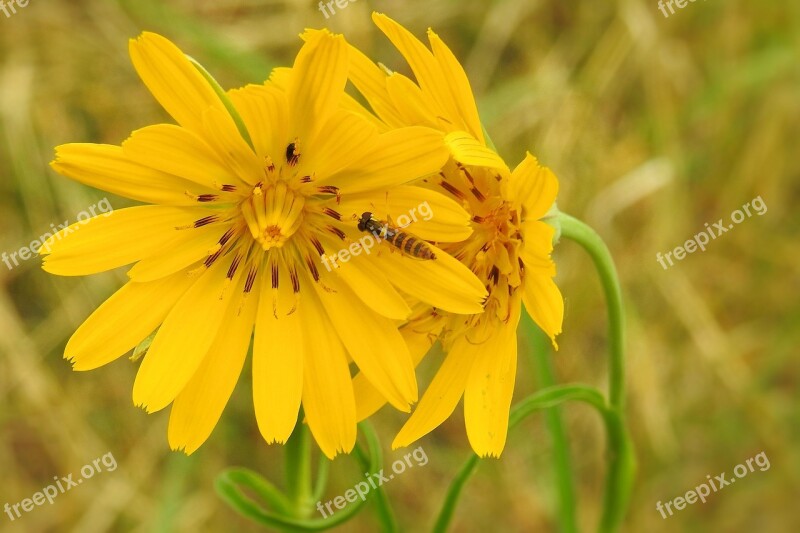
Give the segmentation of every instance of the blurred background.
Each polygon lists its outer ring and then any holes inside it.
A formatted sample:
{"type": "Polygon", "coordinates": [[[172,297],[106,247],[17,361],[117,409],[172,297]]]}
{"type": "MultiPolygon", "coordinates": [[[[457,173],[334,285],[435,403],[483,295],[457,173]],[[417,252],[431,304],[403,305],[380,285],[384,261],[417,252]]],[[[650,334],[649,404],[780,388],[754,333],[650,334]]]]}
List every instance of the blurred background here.
{"type": "MultiPolygon", "coordinates": [[[[169,120],[136,77],[127,55],[128,39],[145,30],[161,32],[202,63],[228,88],[264,81],[272,67],[292,62],[302,28],[328,26],[395,70],[408,70],[370,21],[370,10],[386,11],[420,37],[431,26],[447,41],[468,71],[486,127],[512,167],[529,150],[560,177],[559,208],[589,222],[606,239],[617,262],[627,304],[629,421],[640,465],[625,531],[800,532],[797,497],[800,492],[800,343],[799,162],[800,116],[800,4],[793,2],[695,1],[665,18],[656,1],[562,2],[555,0],[357,0],[326,19],[313,0],[89,0],[34,2],[0,15],[0,252],[12,253],[107,196],[116,210],[131,203],[61,178],[47,167],[56,145],[68,142],[121,143],[134,128],[169,120]],[[763,451],[772,465],[663,520],[655,505],[672,499],[763,451]],[[665,270],[656,259],[759,195],[769,211],[747,219],[707,246],[665,270]]],[[[283,450],[262,443],[253,413],[248,368],[211,439],[191,457],[169,451],[166,440],[167,410],[150,416],[132,405],[130,393],[137,366],[126,358],[90,373],[73,373],[61,356],[66,341],[84,318],[125,281],[124,270],[80,279],[50,277],[36,257],[0,268],[0,505],[20,501],[104,454],[112,453],[119,465],[13,521],[0,513],[0,531],[213,531],[260,531],[227,507],[214,493],[213,480],[220,469],[240,464],[281,482],[283,450]]],[[[502,460],[486,460],[468,484],[453,522],[453,531],[557,531],[552,443],[541,415],[535,415],[512,431],[502,460]]],[[[600,286],[586,254],[567,241],[554,252],[567,311],[559,352],[553,354],[557,380],[605,386],[607,322],[600,286]]],[[[404,472],[385,487],[404,530],[428,530],[451,479],[470,454],[460,409],[450,421],[420,442],[430,462],[404,472]]],[[[582,531],[593,531],[599,515],[604,471],[604,434],[596,414],[580,404],[563,408],[577,490],[577,511],[582,531]]],[[[353,458],[335,460],[327,500],[364,478],[353,458]]],[[[539,387],[528,344],[522,342],[515,403],[539,387]]],[[[387,450],[404,417],[385,408],[373,419],[390,461],[403,454],[387,450]]],[[[342,527],[343,531],[375,531],[377,522],[370,508],[342,527]]],[[[418,372],[422,386],[428,382],[438,360],[431,356],[418,372]]]]}

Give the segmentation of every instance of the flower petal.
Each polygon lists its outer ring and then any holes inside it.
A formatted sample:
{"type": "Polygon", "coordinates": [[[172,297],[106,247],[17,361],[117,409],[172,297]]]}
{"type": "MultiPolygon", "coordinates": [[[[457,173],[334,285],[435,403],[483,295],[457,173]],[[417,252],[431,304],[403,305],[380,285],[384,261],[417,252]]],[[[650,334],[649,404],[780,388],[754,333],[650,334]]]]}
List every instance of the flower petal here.
{"type": "MultiPolygon", "coordinates": [[[[321,181],[328,176],[348,167],[366,153],[370,152],[379,140],[377,128],[359,114],[341,109],[334,111],[330,121],[320,130],[320,136],[307,151],[306,160],[307,168],[311,168],[321,181]]],[[[306,190],[318,186],[318,181],[314,181],[306,185],[306,190]]]]}
{"type": "MultiPolygon", "coordinates": [[[[333,272],[367,305],[374,311],[388,318],[402,320],[410,316],[411,310],[403,298],[386,278],[385,274],[371,261],[355,261],[351,264],[341,263],[335,259],[329,257],[321,256],[322,262],[328,271],[333,272]]],[[[364,243],[354,242],[348,247],[342,248],[349,251],[351,257],[360,255],[363,251],[367,255],[372,252],[364,243]]],[[[341,241],[326,238],[323,241],[327,249],[336,251],[332,255],[338,255],[341,241]]]]}
{"type": "Polygon", "coordinates": [[[450,149],[454,159],[459,162],[466,165],[485,167],[497,169],[507,176],[510,171],[504,161],[493,151],[485,146],[471,135],[463,131],[455,131],[446,135],[445,142],[450,149]]]}
{"type": "Polygon", "coordinates": [[[223,104],[209,83],[175,45],[164,37],[150,32],[144,32],[136,39],[129,42],[129,51],[134,67],[142,80],[159,103],[180,125],[199,133],[203,129],[202,112],[211,105],[224,110],[223,104]]]}
{"type": "Polygon", "coordinates": [[[301,320],[309,320],[306,314],[311,302],[301,301],[297,309],[289,314],[285,310],[295,299],[286,269],[282,268],[278,271],[280,281],[275,289],[263,278],[260,293],[256,293],[259,300],[253,354],[253,395],[256,418],[260,432],[267,443],[285,443],[291,434],[297,420],[303,394],[305,355],[307,339],[303,335],[301,320]],[[278,310],[278,301],[282,305],[278,310]]]}
{"type": "Polygon", "coordinates": [[[481,144],[485,144],[483,132],[474,95],[467,76],[462,66],[452,52],[436,33],[429,29],[428,36],[431,48],[444,76],[448,81],[448,86],[452,95],[454,103],[458,110],[459,115],[467,125],[469,131],[481,144]]]}
{"type": "Polygon", "coordinates": [[[370,190],[377,190],[398,186],[439,171],[450,155],[445,147],[441,133],[429,128],[417,127],[409,127],[389,131],[378,136],[376,144],[358,160],[337,172],[320,179],[317,183],[334,184],[339,187],[342,193],[353,194],[370,190]]]}
{"type": "Polygon", "coordinates": [[[77,371],[92,370],[113,361],[135,347],[161,324],[174,305],[190,286],[192,279],[183,272],[152,283],[143,283],[129,282],[110,297],[87,318],[71,337],[65,349],[64,357],[73,363],[73,369],[77,371]]]}
{"type": "MultiPolygon", "coordinates": [[[[353,379],[353,385],[356,407],[357,420],[361,421],[371,416],[386,404],[386,399],[370,382],[363,373],[359,372],[353,379]]],[[[414,367],[418,366],[421,361],[431,348],[441,327],[430,332],[418,333],[408,328],[402,328],[400,332],[409,349],[414,367]]]]}
{"type": "Polygon", "coordinates": [[[436,242],[460,242],[469,238],[472,234],[471,217],[459,204],[444,194],[421,187],[409,186],[400,186],[387,191],[373,191],[343,196],[337,209],[342,215],[343,219],[358,218],[366,211],[372,212],[376,218],[386,221],[390,218],[398,226],[405,227],[405,230],[425,240],[436,242]]]}
{"type": "Polygon", "coordinates": [[[146,354],[137,374],[133,389],[133,401],[135,405],[144,407],[149,414],[162,409],[175,399],[193,375],[208,352],[219,331],[233,293],[227,283],[236,286],[242,270],[238,270],[231,282],[226,283],[226,276],[230,262],[219,261],[201,274],[168,314],[146,354]]]}
{"type": "Polygon", "coordinates": [[[350,59],[349,78],[358,91],[363,95],[376,115],[389,126],[393,128],[409,125],[401,118],[389,93],[386,84],[387,75],[383,70],[360,51],[354,47],[350,46],[350,59]]]}
{"type": "Polygon", "coordinates": [[[562,330],[564,311],[564,300],[555,282],[548,276],[525,273],[523,299],[526,309],[536,324],[549,336],[554,347],[557,351],[558,347],[555,338],[562,330]]]}
{"type": "MultiPolygon", "coordinates": [[[[185,387],[176,398],[172,406],[169,419],[168,436],[170,447],[174,450],[183,450],[187,455],[193,453],[207,440],[217,423],[233,391],[241,373],[250,344],[257,305],[256,298],[247,298],[243,303],[237,298],[233,298],[229,303],[226,313],[212,346],[185,387]]],[[[244,285],[241,280],[235,292],[241,294],[244,285]]]]}
{"type": "Polygon", "coordinates": [[[509,412],[514,389],[517,361],[517,348],[516,331],[519,318],[519,300],[517,300],[516,318],[494,331],[488,340],[479,346],[466,384],[464,398],[464,414],[468,439],[475,453],[481,457],[491,456],[498,457],[504,449],[508,427],[509,412]]]}
{"type": "Polygon", "coordinates": [[[475,359],[479,350],[479,346],[468,343],[464,335],[456,340],[411,416],[401,429],[391,445],[393,449],[408,446],[437,427],[451,415],[462,396],[475,359]]]}
{"type": "Polygon", "coordinates": [[[80,183],[131,199],[147,203],[180,206],[196,205],[197,201],[192,198],[204,194],[213,194],[217,191],[137,163],[125,156],[121,147],[109,145],[76,143],[57,146],[55,159],[50,166],[57,172],[80,183]]]}
{"type": "Polygon", "coordinates": [[[415,83],[405,76],[394,72],[386,80],[386,88],[398,113],[402,116],[403,125],[416,125],[436,128],[439,124],[437,117],[438,113],[435,109],[435,105],[429,98],[415,83]]]}
{"type": "Polygon", "coordinates": [[[263,179],[264,171],[264,164],[240,135],[233,120],[227,112],[216,108],[208,108],[203,114],[204,137],[227,167],[244,183],[254,185],[263,179]]]}
{"type": "Polygon", "coordinates": [[[190,225],[207,211],[194,208],[185,208],[158,206],[138,206],[118,210],[76,223],[48,238],[42,246],[40,253],[46,256],[43,263],[43,269],[50,273],[68,276],[93,274],[129,264],[156,253],[181,231],[175,228],[190,225]]]}
{"type": "Polygon", "coordinates": [[[248,85],[244,88],[229,91],[228,95],[242,118],[253,142],[257,154],[261,157],[269,156],[274,159],[285,153],[287,140],[289,136],[287,128],[289,123],[288,114],[288,105],[285,93],[273,84],[268,82],[262,85],[248,85]]]}
{"type": "Polygon", "coordinates": [[[220,190],[222,185],[227,184],[242,187],[246,185],[218,158],[211,147],[201,138],[187,129],[167,124],[159,124],[136,130],[122,145],[123,153],[132,160],[141,164],[204,186],[223,198],[228,197],[229,201],[235,201],[238,197],[220,190]]]}
{"type": "MultiPolygon", "coordinates": [[[[304,338],[314,340],[315,349],[305,350],[302,401],[307,422],[322,452],[331,460],[339,453],[349,453],[355,445],[356,437],[356,423],[355,404],[346,353],[344,347],[319,300],[311,290],[303,293],[304,298],[302,305],[303,318],[302,324],[304,338]]],[[[306,286],[314,281],[308,279],[304,279],[306,286]]]]}
{"type": "MultiPolygon", "coordinates": [[[[410,411],[410,404],[416,401],[418,392],[413,364],[405,342],[392,321],[379,315],[371,310],[343,283],[332,275],[322,277],[325,284],[336,292],[330,292],[315,282],[314,287],[331,323],[353,360],[368,380],[398,409],[405,412],[410,411]]],[[[353,267],[345,264],[342,268],[353,267]]]]}
{"type": "Polygon", "coordinates": [[[526,157],[514,170],[510,180],[508,193],[513,200],[522,204],[525,208],[524,219],[529,220],[541,219],[549,210],[555,201],[559,188],[558,180],[549,168],[540,165],[535,157],[526,152],[526,157]]]}
{"type": "Polygon", "coordinates": [[[296,57],[288,87],[288,97],[290,112],[290,139],[299,138],[302,152],[302,142],[309,143],[316,139],[318,131],[338,107],[347,79],[349,49],[342,35],[333,35],[325,30],[317,33],[305,43],[296,57]]]}
{"type": "Polygon", "coordinates": [[[411,257],[394,250],[383,250],[383,253],[372,256],[391,282],[399,289],[407,294],[432,306],[457,314],[474,314],[483,312],[482,304],[487,295],[486,289],[481,281],[467,267],[438,248],[434,247],[436,259],[422,260],[411,257]]]}
{"type": "Polygon", "coordinates": [[[422,90],[431,96],[433,100],[444,115],[458,129],[464,129],[465,125],[454,102],[448,85],[453,82],[447,79],[435,57],[428,48],[408,31],[396,22],[383,14],[373,13],[373,21],[390,40],[408,62],[422,90]]]}
{"type": "Polygon", "coordinates": [[[548,224],[540,220],[525,220],[521,226],[524,245],[522,251],[522,258],[526,265],[533,265],[543,266],[548,263],[553,263],[550,259],[550,255],[553,249],[553,238],[556,230],[548,224]]]}
{"type": "Polygon", "coordinates": [[[210,255],[219,249],[219,242],[229,226],[213,226],[195,228],[179,233],[160,250],[137,263],[127,272],[128,277],[137,282],[145,282],[159,279],[191,266],[194,263],[210,255]]]}

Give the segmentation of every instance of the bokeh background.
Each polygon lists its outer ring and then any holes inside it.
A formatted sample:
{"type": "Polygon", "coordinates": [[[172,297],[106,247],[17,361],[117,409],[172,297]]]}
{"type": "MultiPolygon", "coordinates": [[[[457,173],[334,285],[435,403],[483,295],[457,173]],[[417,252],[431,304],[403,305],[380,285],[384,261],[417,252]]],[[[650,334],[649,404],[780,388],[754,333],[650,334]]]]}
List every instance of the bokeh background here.
{"type": "MultiPolygon", "coordinates": [[[[12,252],[107,196],[57,176],[48,167],[55,145],[67,142],[121,143],[134,128],[169,120],[138,80],[127,56],[127,40],[145,29],[163,33],[200,61],[228,88],[264,80],[271,67],[292,62],[302,28],[328,26],[398,71],[407,69],[370,22],[371,9],[387,12],[422,38],[429,25],[442,35],[466,66],[486,126],[503,155],[514,164],[530,149],[561,178],[560,208],[593,224],[608,242],[617,262],[627,303],[629,420],[640,466],[625,531],[800,532],[800,419],[798,346],[800,342],[800,256],[798,249],[800,182],[800,4],[793,2],[697,1],[665,18],[654,0],[583,1],[531,0],[358,0],[327,20],[312,0],[109,0],[33,1],[9,18],[0,12],[0,252],[12,252]],[[666,271],[655,258],[759,195],[769,212],[751,218],[666,271]],[[663,520],[655,503],[668,500],[764,451],[772,465],[663,520]]],[[[125,358],[91,373],[73,373],[61,356],[66,340],[86,316],[126,280],[123,270],[78,280],[44,274],[36,257],[10,270],[0,263],[0,505],[17,502],[109,451],[120,465],[12,522],[0,513],[0,531],[194,531],[260,531],[235,513],[214,494],[213,479],[223,467],[242,464],[281,482],[283,450],[263,444],[254,422],[248,369],[210,440],[190,458],[169,451],[166,440],[167,411],[149,416],[131,404],[131,389],[137,366],[125,358]]],[[[454,522],[453,531],[557,531],[552,442],[541,416],[532,416],[513,431],[502,459],[485,461],[467,487],[454,522]]],[[[559,381],[605,385],[606,321],[601,288],[587,256],[572,243],[562,243],[555,252],[567,313],[554,368],[559,381]]],[[[450,480],[470,454],[460,412],[422,443],[430,462],[398,476],[386,488],[402,526],[410,532],[429,529],[450,480]]],[[[595,414],[582,405],[563,408],[577,491],[577,511],[582,530],[592,531],[599,515],[604,467],[604,434],[595,414]]],[[[332,498],[363,478],[354,460],[337,458],[326,497],[332,498]]],[[[527,345],[523,343],[515,402],[539,387],[527,345]]],[[[399,456],[387,448],[403,417],[385,408],[374,420],[389,459],[399,456]]],[[[374,531],[378,524],[369,508],[341,530],[374,531]]],[[[433,356],[418,372],[426,384],[438,360],[433,356]]],[[[115,209],[131,205],[122,198],[108,196],[115,209]]]]}

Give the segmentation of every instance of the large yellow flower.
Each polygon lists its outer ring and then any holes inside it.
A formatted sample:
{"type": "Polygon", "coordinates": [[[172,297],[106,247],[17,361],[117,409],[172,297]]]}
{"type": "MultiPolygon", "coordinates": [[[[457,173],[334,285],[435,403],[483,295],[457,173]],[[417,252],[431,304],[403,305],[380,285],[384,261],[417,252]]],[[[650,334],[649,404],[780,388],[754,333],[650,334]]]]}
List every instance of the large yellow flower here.
{"type": "Polygon", "coordinates": [[[43,248],[45,271],[62,275],[86,275],[134,263],[128,274],[132,280],[100,306],[72,336],[64,353],[78,371],[96,368],[125,354],[158,328],[157,333],[141,364],[133,388],[133,402],[152,413],[172,404],[168,434],[171,447],[192,453],[209,437],[233,391],[254,335],[252,372],[256,420],[266,442],[285,442],[294,428],[300,407],[322,451],[330,457],[351,450],[356,440],[356,409],[349,365],[353,361],[372,386],[393,406],[407,412],[418,395],[412,359],[396,325],[412,312],[397,287],[410,277],[416,281],[413,296],[453,312],[478,312],[487,293],[480,282],[459,262],[440,251],[435,261],[414,261],[397,257],[379,267],[373,256],[362,255],[329,271],[320,258],[351,246],[359,235],[356,217],[387,196],[384,190],[400,187],[405,205],[429,202],[442,225],[419,226],[423,237],[438,241],[471,234],[468,213],[441,193],[402,184],[439,170],[448,156],[439,132],[415,126],[381,133],[374,122],[341,107],[350,54],[344,38],[320,31],[303,45],[282,87],[271,82],[221,94],[173,43],[149,32],[129,44],[132,61],[143,82],[178,125],[159,124],[135,131],[121,146],[73,144],[58,147],[53,169],[77,181],[151,205],[121,209],[65,230],[49,239],[43,248]],[[249,135],[236,126],[237,114],[249,135]],[[435,281],[446,275],[447,285],[435,281]]]}
{"type": "MultiPolygon", "coordinates": [[[[464,241],[442,247],[469,267],[484,283],[490,295],[482,313],[467,315],[447,312],[417,304],[413,317],[400,329],[417,365],[438,335],[447,355],[416,409],[394,441],[394,446],[406,446],[429,432],[449,417],[463,395],[467,435],[474,450],[481,456],[501,454],[506,441],[509,410],[514,388],[517,359],[516,331],[523,303],[534,320],[553,340],[562,331],[563,299],[553,280],[555,266],[550,258],[554,229],[541,220],[554,204],[559,182],[549,170],[540,166],[530,153],[511,173],[500,157],[487,146],[475,101],[465,72],[449,48],[429,29],[430,50],[399,24],[383,15],[373,14],[373,19],[409,63],[417,82],[401,74],[388,72],[351,47],[350,79],[367,100],[375,114],[389,129],[423,125],[441,131],[452,154],[435,178],[422,178],[419,185],[446,194],[463,206],[470,214],[474,233],[464,241]]],[[[355,379],[360,417],[367,417],[384,403],[363,375],[355,379]]]]}

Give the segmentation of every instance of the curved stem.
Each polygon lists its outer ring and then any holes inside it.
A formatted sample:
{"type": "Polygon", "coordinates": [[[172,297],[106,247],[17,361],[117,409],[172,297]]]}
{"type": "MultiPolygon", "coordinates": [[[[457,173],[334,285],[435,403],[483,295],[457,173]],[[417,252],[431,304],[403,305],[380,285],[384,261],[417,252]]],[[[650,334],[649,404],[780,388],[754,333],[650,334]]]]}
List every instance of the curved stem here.
{"type": "MultiPolygon", "coordinates": [[[[538,391],[512,407],[509,417],[509,431],[517,425],[526,417],[538,410],[544,410],[557,406],[566,401],[577,401],[585,403],[593,407],[606,419],[608,409],[603,395],[594,388],[579,384],[570,385],[556,385],[538,391]]],[[[444,504],[433,529],[434,533],[445,533],[450,523],[463,488],[480,463],[480,458],[473,453],[449,487],[444,504]]]]}
{"type": "Polygon", "coordinates": [[[473,453],[454,479],[451,484],[446,495],[445,502],[440,512],[433,529],[433,533],[446,533],[453,516],[461,494],[466,483],[475,471],[480,461],[480,457],[473,453]]]}
{"type": "MultiPolygon", "coordinates": [[[[368,454],[364,452],[360,445],[357,442],[354,452],[356,457],[361,464],[362,468],[370,474],[376,473],[373,465],[382,465],[382,454],[379,441],[375,432],[371,425],[365,421],[359,424],[367,442],[368,454]]],[[[386,533],[394,533],[398,531],[398,526],[385,491],[380,484],[375,490],[374,488],[375,495],[371,497],[374,500],[383,529],[386,533]]]]}
{"type": "MultiPolygon", "coordinates": [[[[551,438],[553,461],[557,490],[557,502],[560,530],[564,533],[574,533],[578,530],[576,512],[576,493],[571,463],[569,443],[562,416],[561,407],[556,406],[544,410],[545,423],[551,438]]],[[[523,310],[523,331],[527,332],[528,339],[531,344],[530,351],[540,389],[544,389],[556,385],[555,373],[550,355],[550,343],[546,335],[534,324],[527,311],[523,310]]]]}
{"type": "Polygon", "coordinates": [[[624,410],[625,392],[624,340],[625,336],[624,312],[620,285],[612,257],[607,246],[597,233],[586,224],[571,216],[563,213],[557,213],[555,223],[560,224],[561,236],[573,240],[582,246],[590,256],[598,272],[606,299],[609,323],[609,392],[609,411],[606,417],[606,425],[608,432],[609,464],[606,479],[603,513],[599,530],[604,532],[618,530],[622,522],[629,499],[635,467],[631,442],[625,424],[625,415],[624,410]]]}
{"type": "Polygon", "coordinates": [[[612,408],[620,409],[624,407],[625,386],[624,379],[624,338],[625,334],[622,296],[619,282],[612,257],[605,243],[593,229],[581,221],[564,213],[559,213],[556,218],[561,227],[561,236],[574,241],[582,246],[590,256],[598,272],[606,298],[609,321],[609,402],[612,408]]]}

